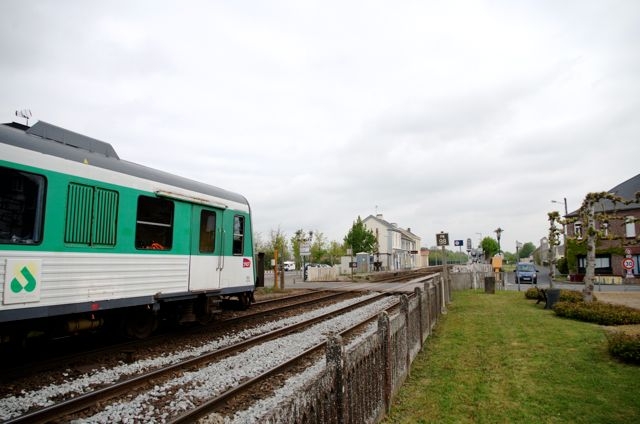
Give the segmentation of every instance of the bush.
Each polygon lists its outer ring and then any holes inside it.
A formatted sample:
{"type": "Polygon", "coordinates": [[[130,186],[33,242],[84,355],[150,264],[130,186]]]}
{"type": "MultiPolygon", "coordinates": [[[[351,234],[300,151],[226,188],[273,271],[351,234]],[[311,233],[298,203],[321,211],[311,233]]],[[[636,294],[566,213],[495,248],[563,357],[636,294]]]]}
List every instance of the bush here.
{"type": "MultiPolygon", "coordinates": [[[[582,292],[577,291],[573,290],[569,290],[561,289],[558,301],[568,302],[575,303],[579,302],[583,302],[583,296],[582,292]]],[[[536,287],[532,287],[527,289],[524,295],[526,299],[530,299],[535,300],[539,299],[539,295],[540,289],[536,287]]],[[[593,296],[593,300],[597,300],[594,294],[593,296]]]]}
{"type": "MultiPolygon", "coordinates": [[[[582,291],[568,290],[564,289],[560,291],[559,301],[562,301],[576,303],[584,301],[584,297],[582,291]]],[[[596,296],[592,295],[594,301],[597,300],[596,296]]]]}
{"type": "Polygon", "coordinates": [[[537,300],[538,298],[539,293],[539,289],[535,287],[530,287],[532,288],[527,289],[524,295],[526,299],[530,299],[537,300]]]}
{"type": "Polygon", "coordinates": [[[587,303],[581,302],[560,301],[554,305],[554,311],[559,316],[595,323],[602,325],[621,325],[640,324],[640,311],[623,305],[616,305],[595,301],[587,303]]]}
{"type": "Polygon", "coordinates": [[[561,274],[565,274],[565,275],[569,273],[567,259],[563,257],[558,259],[556,263],[556,267],[559,273],[561,274]]]}
{"type": "Polygon", "coordinates": [[[640,364],[640,334],[629,334],[622,332],[612,332],[607,335],[609,353],[613,356],[623,361],[638,364],[640,364]]]}

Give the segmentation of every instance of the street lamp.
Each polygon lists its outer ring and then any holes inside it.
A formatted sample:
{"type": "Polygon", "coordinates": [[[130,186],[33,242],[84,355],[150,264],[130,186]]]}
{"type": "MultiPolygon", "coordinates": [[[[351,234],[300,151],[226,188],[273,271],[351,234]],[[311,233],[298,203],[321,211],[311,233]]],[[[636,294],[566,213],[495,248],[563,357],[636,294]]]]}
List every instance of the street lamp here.
{"type": "Polygon", "coordinates": [[[494,231],[497,235],[497,239],[499,247],[498,253],[501,253],[501,249],[500,244],[501,234],[504,230],[499,227],[494,231]]]}
{"type": "Polygon", "coordinates": [[[567,203],[567,199],[565,198],[567,197],[563,198],[563,202],[562,202],[555,200],[551,200],[551,203],[564,204],[565,214],[565,219],[568,214],[567,203]]]}

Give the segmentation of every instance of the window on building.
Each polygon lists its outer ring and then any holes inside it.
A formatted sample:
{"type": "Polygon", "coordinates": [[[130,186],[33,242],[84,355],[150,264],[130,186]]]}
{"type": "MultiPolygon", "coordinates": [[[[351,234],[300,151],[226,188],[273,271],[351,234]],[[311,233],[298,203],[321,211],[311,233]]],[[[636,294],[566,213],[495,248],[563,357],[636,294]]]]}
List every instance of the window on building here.
{"type": "MultiPolygon", "coordinates": [[[[600,254],[596,255],[595,262],[595,267],[594,272],[599,275],[608,274],[612,274],[611,259],[611,255],[607,254],[600,254]]],[[[578,256],[578,269],[579,273],[584,274],[586,271],[587,261],[587,257],[583,255],[578,256]]]]}
{"type": "Polygon", "coordinates": [[[636,236],[635,221],[635,217],[633,216],[629,216],[625,217],[625,229],[626,237],[631,238],[637,237],[636,236]]]}
{"type": "Polygon", "coordinates": [[[574,234],[577,239],[582,239],[582,222],[580,221],[578,221],[574,223],[574,234]]]}
{"type": "Polygon", "coordinates": [[[202,210],[200,217],[200,230],[199,249],[201,253],[210,253],[214,252],[215,242],[216,216],[214,212],[206,210],[202,210]]]}
{"type": "Polygon", "coordinates": [[[605,220],[601,224],[601,230],[604,237],[608,237],[609,235],[609,222],[605,220]]]}
{"type": "Polygon", "coordinates": [[[0,244],[37,244],[42,242],[46,180],[44,176],[0,166],[0,244]]]}
{"type": "Polygon", "coordinates": [[[244,247],[245,217],[238,215],[234,216],[233,237],[233,255],[244,255],[244,247]]]}
{"type": "Polygon", "coordinates": [[[174,211],[174,203],[169,200],[141,195],[138,199],[137,211],[136,234],[135,244],[137,249],[169,250],[172,246],[173,225],[174,211]]]}

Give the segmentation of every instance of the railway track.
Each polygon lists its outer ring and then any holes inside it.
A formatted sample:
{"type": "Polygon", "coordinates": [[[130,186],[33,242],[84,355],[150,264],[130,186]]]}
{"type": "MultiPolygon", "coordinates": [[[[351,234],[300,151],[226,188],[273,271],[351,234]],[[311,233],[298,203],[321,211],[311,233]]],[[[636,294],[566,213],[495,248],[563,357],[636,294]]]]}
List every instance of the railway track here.
{"type": "MultiPolygon", "coordinates": [[[[317,343],[303,352],[288,360],[235,387],[230,388],[217,396],[206,401],[197,407],[190,410],[168,421],[173,424],[185,424],[194,422],[201,418],[216,412],[227,404],[232,397],[237,396],[244,396],[248,392],[252,391],[263,382],[276,374],[285,372],[289,369],[305,361],[311,362],[314,356],[319,356],[324,350],[327,344],[326,339],[317,343]]],[[[336,334],[346,338],[351,334],[360,330],[377,320],[379,312],[376,312],[336,334]]],[[[398,301],[385,309],[388,312],[397,307],[398,301]]]]}
{"type": "Polygon", "coordinates": [[[249,323],[255,320],[265,319],[269,316],[315,304],[321,304],[339,299],[345,295],[334,292],[318,291],[279,297],[254,302],[255,307],[247,311],[237,311],[229,312],[219,319],[203,326],[195,326],[176,329],[153,336],[143,340],[107,341],[95,348],[87,349],[74,343],[60,349],[48,349],[46,346],[34,353],[34,359],[29,359],[30,352],[26,352],[28,360],[16,358],[4,361],[0,369],[1,373],[0,383],[7,384],[26,375],[67,368],[70,364],[86,362],[87,358],[111,356],[123,357],[127,362],[131,362],[133,353],[175,334],[185,335],[223,330],[242,321],[249,323]]]}
{"type": "MultiPolygon", "coordinates": [[[[125,402],[118,399],[128,399],[136,392],[135,398],[130,402],[139,405],[130,409],[147,411],[150,404],[152,410],[158,411],[158,421],[177,420],[176,422],[188,422],[194,416],[176,413],[172,403],[176,393],[186,391],[183,387],[192,383],[195,373],[203,370],[209,380],[221,377],[230,370],[240,371],[248,361],[264,361],[265,368],[239,377],[235,383],[228,383],[224,386],[205,390],[214,394],[213,399],[184,401],[186,405],[178,405],[178,410],[182,408],[203,415],[232,396],[236,396],[271,375],[322,348],[323,343],[322,330],[312,338],[311,344],[289,358],[272,362],[270,355],[253,354],[253,359],[237,358],[270,343],[277,343],[330,322],[331,328],[339,328],[342,333],[371,319],[381,310],[394,305],[398,301],[381,294],[369,294],[360,298],[341,302],[334,308],[329,307],[315,314],[309,312],[296,322],[286,323],[279,328],[253,336],[201,354],[194,357],[182,358],[164,366],[118,382],[106,383],[100,388],[82,394],[55,400],[53,405],[8,418],[7,423],[65,422],[74,418],[98,422],[128,419],[117,409],[125,402]],[[366,312],[366,319],[356,318],[357,323],[351,324],[346,328],[341,328],[343,317],[373,306],[367,305],[376,305],[375,309],[366,312]],[[167,387],[164,397],[157,393],[157,387],[167,387]],[[175,412],[162,412],[162,405],[169,405],[168,409],[175,412]],[[240,361],[240,365],[233,365],[233,361],[240,361]],[[216,366],[221,367],[224,371],[216,370],[216,366]],[[146,399],[144,394],[150,392],[146,399]],[[384,308],[378,304],[385,304],[384,308]]],[[[132,421],[145,421],[152,418],[140,418],[141,412],[137,412],[132,421]]],[[[198,382],[195,386],[206,386],[205,382],[198,382]]],[[[281,346],[275,349],[287,350],[281,346]]],[[[0,402],[0,411],[3,406],[0,402]]]]}

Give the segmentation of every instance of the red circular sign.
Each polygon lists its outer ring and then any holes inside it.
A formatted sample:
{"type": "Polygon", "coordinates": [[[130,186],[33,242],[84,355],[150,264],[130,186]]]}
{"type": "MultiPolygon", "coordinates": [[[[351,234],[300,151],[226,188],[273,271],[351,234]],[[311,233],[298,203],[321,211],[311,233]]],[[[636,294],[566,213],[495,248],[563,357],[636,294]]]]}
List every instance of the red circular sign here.
{"type": "Polygon", "coordinates": [[[634,268],[635,264],[634,260],[631,258],[625,258],[624,260],[623,258],[622,264],[623,268],[627,270],[630,270],[634,268]]]}

